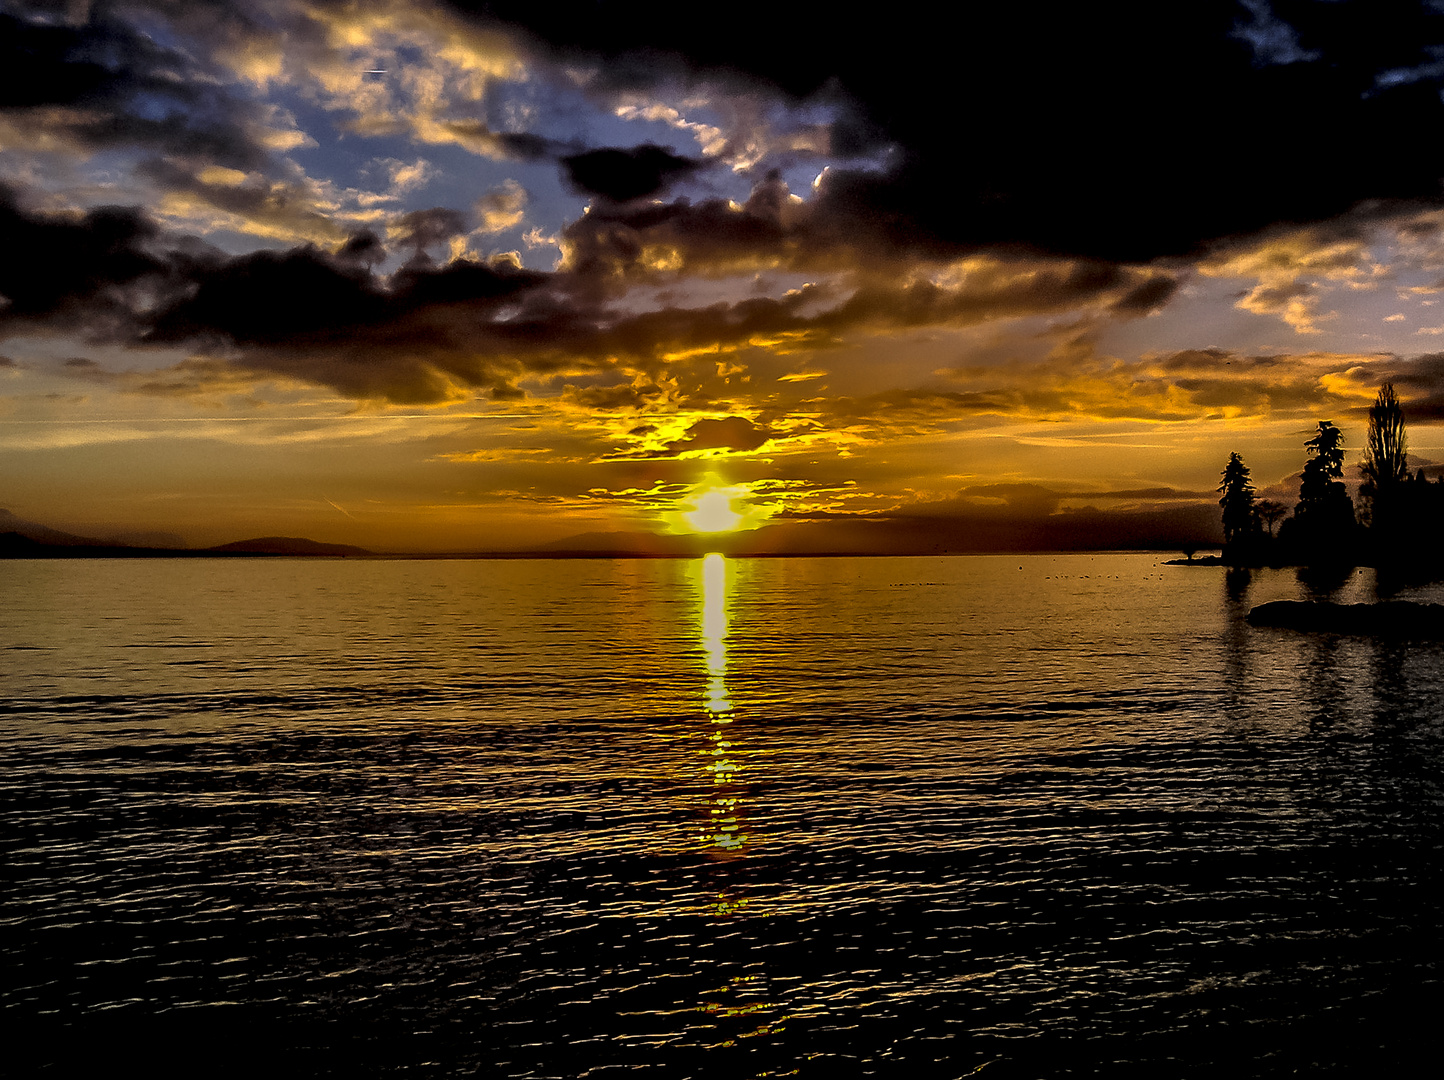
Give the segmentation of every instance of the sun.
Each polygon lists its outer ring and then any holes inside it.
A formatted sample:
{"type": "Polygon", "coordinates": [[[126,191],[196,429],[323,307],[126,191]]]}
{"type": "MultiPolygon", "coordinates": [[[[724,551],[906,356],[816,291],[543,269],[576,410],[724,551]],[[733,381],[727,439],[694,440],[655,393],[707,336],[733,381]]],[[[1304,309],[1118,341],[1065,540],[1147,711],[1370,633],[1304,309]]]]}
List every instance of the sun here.
{"type": "Polygon", "coordinates": [[[694,531],[703,533],[733,531],[742,521],[744,517],[733,510],[730,497],[722,491],[713,489],[703,494],[698,498],[695,511],[682,515],[694,531]]]}

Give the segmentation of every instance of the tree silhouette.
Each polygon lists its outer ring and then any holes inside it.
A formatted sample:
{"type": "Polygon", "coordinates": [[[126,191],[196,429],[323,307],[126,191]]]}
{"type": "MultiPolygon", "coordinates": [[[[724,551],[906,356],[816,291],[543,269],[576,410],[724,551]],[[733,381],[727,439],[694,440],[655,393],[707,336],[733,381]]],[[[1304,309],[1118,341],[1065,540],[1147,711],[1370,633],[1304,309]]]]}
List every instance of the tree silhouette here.
{"type": "Polygon", "coordinates": [[[1367,524],[1387,530],[1394,526],[1400,509],[1401,487],[1409,481],[1407,462],[1407,440],[1402,408],[1391,384],[1385,383],[1370,410],[1365,459],[1359,467],[1363,478],[1359,491],[1361,502],[1361,518],[1367,524]]]}
{"type": "Polygon", "coordinates": [[[1320,421],[1315,435],[1304,444],[1311,456],[1303,467],[1299,501],[1293,518],[1294,527],[1289,538],[1300,547],[1298,553],[1307,564],[1336,563],[1353,558],[1354,524],[1353,504],[1343,484],[1335,482],[1343,476],[1343,433],[1329,421],[1320,421]]]}
{"type": "Polygon", "coordinates": [[[1222,494],[1219,504],[1222,509],[1222,522],[1225,544],[1225,561],[1235,561],[1240,554],[1239,548],[1257,531],[1257,519],[1254,506],[1254,488],[1249,478],[1249,470],[1237,453],[1231,453],[1217,490],[1222,494]]]}
{"type": "Polygon", "coordinates": [[[1304,444],[1312,456],[1303,469],[1300,494],[1301,500],[1313,505],[1332,499],[1332,481],[1342,477],[1343,448],[1343,433],[1329,421],[1321,421],[1318,425],[1318,432],[1304,444]]]}
{"type": "Polygon", "coordinates": [[[1290,510],[1285,504],[1272,500],[1257,500],[1254,509],[1259,519],[1266,525],[1271,540],[1273,538],[1275,525],[1290,510]]]}

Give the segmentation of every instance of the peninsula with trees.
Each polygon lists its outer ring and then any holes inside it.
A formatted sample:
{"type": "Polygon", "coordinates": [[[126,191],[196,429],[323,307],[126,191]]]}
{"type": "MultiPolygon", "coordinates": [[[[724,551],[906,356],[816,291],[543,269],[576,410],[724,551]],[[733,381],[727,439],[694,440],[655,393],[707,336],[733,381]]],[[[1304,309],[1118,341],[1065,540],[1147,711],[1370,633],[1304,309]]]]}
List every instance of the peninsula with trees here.
{"type": "Polygon", "coordinates": [[[1406,425],[1403,410],[1392,384],[1383,385],[1370,411],[1356,506],[1344,482],[1344,436],[1338,427],[1324,419],[1304,445],[1307,457],[1302,470],[1298,499],[1292,510],[1274,500],[1258,499],[1247,465],[1238,453],[1231,454],[1223,470],[1219,487],[1224,543],[1221,561],[1230,566],[1370,566],[1411,576],[1438,572],[1431,542],[1444,524],[1444,477],[1430,482],[1422,470],[1409,472],[1406,425]]]}

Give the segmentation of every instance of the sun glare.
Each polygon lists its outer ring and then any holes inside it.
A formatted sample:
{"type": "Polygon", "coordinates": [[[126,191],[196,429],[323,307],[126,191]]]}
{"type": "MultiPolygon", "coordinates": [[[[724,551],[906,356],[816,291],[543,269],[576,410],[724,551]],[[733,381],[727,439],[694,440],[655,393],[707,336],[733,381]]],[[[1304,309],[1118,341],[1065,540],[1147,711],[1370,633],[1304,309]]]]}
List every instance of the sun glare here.
{"type": "Polygon", "coordinates": [[[734,530],[744,518],[732,509],[731,499],[722,491],[713,490],[705,493],[697,500],[696,509],[684,516],[691,528],[698,532],[720,532],[734,530]]]}

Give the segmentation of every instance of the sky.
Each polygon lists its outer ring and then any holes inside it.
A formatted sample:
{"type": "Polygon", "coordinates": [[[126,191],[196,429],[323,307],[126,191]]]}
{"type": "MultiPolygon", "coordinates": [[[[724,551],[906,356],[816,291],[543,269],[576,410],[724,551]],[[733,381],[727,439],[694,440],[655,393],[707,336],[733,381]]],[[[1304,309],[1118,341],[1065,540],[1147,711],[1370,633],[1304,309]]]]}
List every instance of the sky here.
{"type": "Polygon", "coordinates": [[[845,20],[813,6],[679,10],[659,3],[464,3],[453,0],[157,0],[0,3],[0,508],[59,529],[202,545],[281,534],[394,551],[501,550],[611,533],[682,536],[727,525],[739,550],[935,550],[1181,544],[1216,531],[1219,476],[1230,452],[1242,454],[1262,497],[1294,502],[1306,439],[1322,419],[1343,429],[1353,481],[1375,392],[1392,382],[1405,406],[1412,466],[1437,474],[1444,453],[1444,2],[1369,0],[963,5],[940,21],[934,6],[893,5],[845,20]]]}

